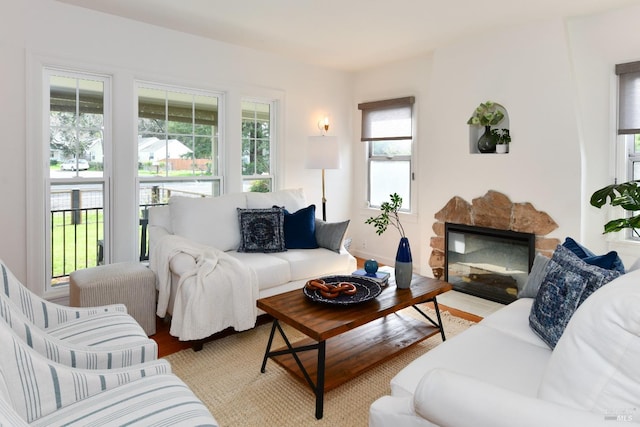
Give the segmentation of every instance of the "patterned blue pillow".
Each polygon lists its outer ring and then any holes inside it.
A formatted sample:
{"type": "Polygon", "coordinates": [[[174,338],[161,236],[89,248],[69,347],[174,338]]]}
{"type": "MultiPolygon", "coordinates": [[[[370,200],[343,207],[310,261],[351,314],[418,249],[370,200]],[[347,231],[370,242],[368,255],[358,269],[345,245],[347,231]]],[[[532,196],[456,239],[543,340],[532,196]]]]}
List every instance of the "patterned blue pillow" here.
{"type": "Polygon", "coordinates": [[[584,262],[570,250],[559,244],[546,268],[546,273],[532,307],[529,318],[530,327],[552,348],[554,348],[573,314],[582,302],[597,289],[620,275],[619,271],[604,269],[584,262]]]}
{"type": "Polygon", "coordinates": [[[241,242],[237,252],[281,252],[286,251],[284,236],[284,209],[275,207],[267,209],[245,209],[237,208],[240,226],[241,242]]]}
{"type": "Polygon", "coordinates": [[[611,270],[616,270],[623,274],[625,273],[624,265],[616,251],[611,251],[603,255],[597,255],[570,237],[567,237],[562,245],[570,250],[581,259],[587,263],[592,265],[611,270]]]}

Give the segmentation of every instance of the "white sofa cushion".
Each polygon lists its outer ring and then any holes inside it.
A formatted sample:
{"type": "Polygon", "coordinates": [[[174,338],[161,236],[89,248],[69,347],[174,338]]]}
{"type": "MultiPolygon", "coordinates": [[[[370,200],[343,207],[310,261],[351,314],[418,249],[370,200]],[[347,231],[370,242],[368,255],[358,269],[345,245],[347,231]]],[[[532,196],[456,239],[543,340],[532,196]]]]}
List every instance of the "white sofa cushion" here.
{"type": "Polygon", "coordinates": [[[272,255],[275,254],[255,253],[242,253],[230,250],[227,254],[237,259],[248,267],[254,269],[258,278],[258,286],[260,291],[292,281],[289,263],[285,260],[272,255]]]}
{"type": "Polygon", "coordinates": [[[488,316],[481,321],[481,325],[490,327],[508,335],[510,335],[525,342],[544,348],[549,348],[547,344],[531,329],[528,318],[534,299],[532,298],[523,298],[513,302],[488,316]]]}
{"type": "Polygon", "coordinates": [[[149,225],[159,226],[164,228],[168,233],[173,233],[171,223],[171,207],[167,205],[161,205],[159,206],[153,206],[149,207],[148,211],[149,219],[149,225]]]}
{"type": "Polygon", "coordinates": [[[275,205],[286,208],[290,212],[294,212],[307,206],[303,190],[304,189],[300,188],[298,189],[289,189],[266,193],[250,192],[246,193],[247,206],[246,207],[250,209],[259,209],[270,208],[275,205]]]}
{"type": "Polygon", "coordinates": [[[424,355],[416,359],[399,372],[391,381],[391,391],[393,396],[412,396],[422,377],[432,369],[443,368],[528,396],[535,397],[545,368],[551,352],[549,348],[530,344],[493,328],[478,324],[472,326],[462,334],[448,339],[424,355]]]}
{"type": "Polygon", "coordinates": [[[245,209],[247,205],[245,193],[234,193],[227,195],[210,198],[171,197],[169,204],[171,208],[171,223],[174,234],[190,239],[196,242],[210,246],[224,251],[235,250],[240,246],[240,229],[237,208],[245,209]]]}
{"type": "Polygon", "coordinates": [[[576,408],[581,408],[594,412],[603,412],[636,408],[640,394],[640,309],[640,271],[636,270],[621,276],[598,290],[586,299],[574,314],[557,344],[550,359],[538,392],[541,398],[576,408]]]}
{"type": "MultiPolygon", "coordinates": [[[[414,401],[415,412],[420,415],[425,422],[431,421],[436,425],[452,427],[541,427],[565,427],[570,426],[591,427],[608,425],[603,416],[569,408],[539,399],[521,395],[485,382],[449,371],[437,369],[425,375],[417,389],[414,401]]],[[[380,426],[393,425],[388,423],[381,423],[380,426]]]]}
{"type": "Polygon", "coordinates": [[[345,270],[349,267],[350,256],[346,251],[339,254],[324,248],[318,248],[314,249],[294,249],[283,252],[269,254],[284,260],[289,263],[291,274],[291,280],[297,280],[325,275],[340,274],[345,274],[345,270]]]}

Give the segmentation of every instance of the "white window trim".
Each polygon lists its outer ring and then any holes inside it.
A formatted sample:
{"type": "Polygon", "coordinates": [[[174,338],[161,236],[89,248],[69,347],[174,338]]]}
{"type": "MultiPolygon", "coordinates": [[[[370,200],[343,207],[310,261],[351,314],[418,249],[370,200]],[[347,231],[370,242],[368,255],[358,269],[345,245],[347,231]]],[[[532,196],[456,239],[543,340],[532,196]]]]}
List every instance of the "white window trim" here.
{"type": "MultiPolygon", "coordinates": [[[[109,88],[111,88],[113,76],[102,70],[98,71],[84,64],[52,58],[27,52],[27,109],[26,152],[28,160],[26,166],[27,211],[26,220],[26,249],[28,262],[26,286],[35,293],[49,299],[62,298],[68,296],[68,286],[62,285],[53,288],[50,281],[51,261],[47,255],[46,246],[49,242],[50,232],[47,228],[48,221],[46,217],[50,204],[46,196],[48,192],[46,188],[49,183],[49,177],[45,173],[49,166],[49,145],[44,141],[48,139],[48,125],[45,119],[50,108],[45,101],[49,96],[42,91],[48,86],[46,69],[50,69],[65,72],[98,76],[102,77],[109,81],[109,88]]],[[[105,113],[104,132],[104,158],[108,160],[111,156],[111,89],[105,88],[104,109],[105,113]]],[[[110,185],[110,162],[104,161],[104,171],[105,187],[110,185]]],[[[107,224],[106,217],[109,207],[105,206],[105,217],[104,236],[111,236],[111,231],[107,224]]]]}

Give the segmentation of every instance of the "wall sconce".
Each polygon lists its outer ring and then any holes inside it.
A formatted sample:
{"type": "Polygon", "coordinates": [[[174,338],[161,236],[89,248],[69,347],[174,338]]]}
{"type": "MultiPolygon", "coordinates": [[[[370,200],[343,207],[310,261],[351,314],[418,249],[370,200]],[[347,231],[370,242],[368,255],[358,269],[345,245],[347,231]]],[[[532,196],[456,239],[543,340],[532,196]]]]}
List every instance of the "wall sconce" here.
{"type": "Polygon", "coordinates": [[[330,117],[326,116],[324,118],[318,121],[318,127],[321,131],[323,134],[329,131],[329,118],[330,117]]]}

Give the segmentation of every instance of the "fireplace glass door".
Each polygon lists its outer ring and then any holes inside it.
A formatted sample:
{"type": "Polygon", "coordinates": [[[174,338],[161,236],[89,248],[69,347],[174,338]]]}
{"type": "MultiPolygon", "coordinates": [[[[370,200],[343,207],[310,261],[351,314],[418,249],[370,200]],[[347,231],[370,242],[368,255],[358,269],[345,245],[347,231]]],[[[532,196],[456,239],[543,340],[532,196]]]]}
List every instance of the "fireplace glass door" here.
{"type": "Polygon", "coordinates": [[[524,233],[450,223],[445,223],[445,280],[451,284],[455,290],[490,300],[506,304],[515,300],[519,289],[521,289],[526,281],[532,265],[535,254],[535,235],[528,233],[524,233]]]}

